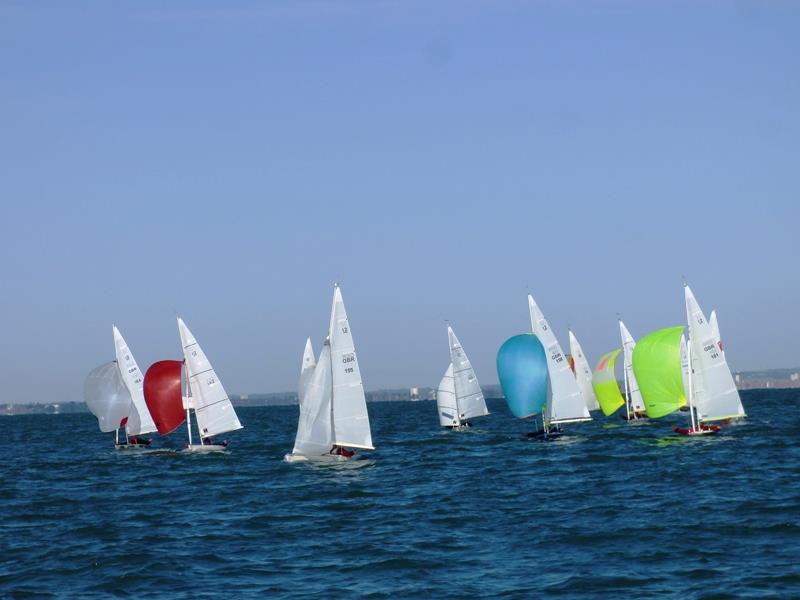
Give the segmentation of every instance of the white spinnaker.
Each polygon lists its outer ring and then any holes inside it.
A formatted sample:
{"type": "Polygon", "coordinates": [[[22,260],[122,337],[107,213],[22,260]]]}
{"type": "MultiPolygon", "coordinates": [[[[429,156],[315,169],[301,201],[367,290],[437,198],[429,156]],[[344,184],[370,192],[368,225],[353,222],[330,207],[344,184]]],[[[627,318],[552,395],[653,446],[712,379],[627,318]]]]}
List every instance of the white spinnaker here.
{"type": "Polygon", "coordinates": [[[326,339],[319,361],[311,370],[312,374],[307,383],[303,402],[300,406],[300,412],[297,433],[293,451],[294,455],[301,455],[309,457],[326,455],[330,453],[333,443],[332,415],[331,408],[332,396],[331,357],[330,346],[326,339]]]}
{"type": "Polygon", "coordinates": [[[689,343],[691,347],[691,373],[694,396],[692,403],[696,409],[700,421],[709,421],[746,416],[732,375],[723,354],[719,349],[712,327],[706,320],[691,290],[688,285],[684,287],[689,335],[689,343]]]}
{"type": "Polygon", "coordinates": [[[298,386],[298,400],[300,405],[302,405],[304,399],[306,386],[313,375],[316,364],[316,361],[312,345],[311,338],[308,338],[306,344],[301,365],[301,371],[298,386]]]}
{"type": "Polygon", "coordinates": [[[458,418],[458,409],[456,400],[455,385],[453,374],[453,364],[450,363],[437,389],[436,398],[440,425],[444,427],[449,426],[457,426],[461,424],[458,418]]]}
{"type": "Polygon", "coordinates": [[[583,421],[592,419],[579,389],[575,378],[563,353],[560,345],[538,306],[531,295],[528,295],[529,307],[532,329],[542,343],[545,349],[550,383],[551,396],[548,405],[548,422],[553,423],[583,421]]]}
{"type": "Polygon", "coordinates": [[[450,350],[451,365],[453,366],[453,372],[454,384],[460,421],[468,420],[472,418],[489,414],[481,388],[473,368],[457,337],[450,326],[448,326],[448,335],[450,350]]]}
{"type": "Polygon", "coordinates": [[[233,406],[218,377],[205,354],[193,335],[181,318],[177,319],[185,360],[185,366],[192,398],[192,407],[194,408],[201,437],[204,438],[228,432],[242,428],[233,406]]]}
{"type": "Polygon", "coordinates": [[[593,372],[587,360],[577,339],[570,329],[569,333],[570,353],[573,359],[576,381],[589,411],[598,410],[600,406],[592,385],[592,380],[593,372]]]}
{"type": "Polygon", "coordinates": [[[105,432],[116,431],[121,425],[122,420],[129,416],[132,403],[131,395],[123,379],[116,361],[101,365],[89,373],[85,382],[84,393],[85,402],[89,410],[97,417],[100,431],[105,432]]]}
{"type": "Polygon", "coordinates": [[[352,336],[340,288],[335,285],[329,330],[330,336],[333,395],[334,442],[338,445],[358,448],[373,449],[370,427],[365,395],[352,336]]]}
{"type": "Polygon", "coordinates": [[[138,365],[122,335],[117,328],[113,325],[113,333],[115,345],[116,359],[122,377],[130,393],[132,400],[131,408],[126,425],[126,431],[128,435],[140,435],[155,432],[157,428],[146,405],[143,392],[143,376],[138,365]]]}
{"type": "Polygon", "coordinates": [[[628,391],[630,398],[630,409],[636,412],[645,412],[646,408],[633,370],[632,358],[636,343],[633,337],[628,330],[624,323],[620,319],[619,324],[624,356],[624,371],[628,381],[628,391]]]}

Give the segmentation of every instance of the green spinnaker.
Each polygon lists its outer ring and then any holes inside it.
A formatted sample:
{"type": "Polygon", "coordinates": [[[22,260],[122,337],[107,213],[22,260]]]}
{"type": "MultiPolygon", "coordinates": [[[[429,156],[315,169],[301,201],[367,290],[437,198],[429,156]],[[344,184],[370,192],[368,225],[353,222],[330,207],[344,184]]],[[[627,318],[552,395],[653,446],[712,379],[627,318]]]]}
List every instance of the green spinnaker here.
{"type": "Polygon", "coordinates": [[[604,415],[609,416],[626,403],[620,391],[615,372],[615,362],[622,349],[617,349],[601,356],[593,372],[592,381],[592,385],[604,415]]]}
{"type": "Polygon", "coordinates": [[[686,403],[686,399],[682,375],[681,348],[684,326],[677,326],[658,330],[649,334],[638,341],[633,353],[633,369],[645,405],[647,416],[651,418],[660,418],[677,410],[686,403]]]}

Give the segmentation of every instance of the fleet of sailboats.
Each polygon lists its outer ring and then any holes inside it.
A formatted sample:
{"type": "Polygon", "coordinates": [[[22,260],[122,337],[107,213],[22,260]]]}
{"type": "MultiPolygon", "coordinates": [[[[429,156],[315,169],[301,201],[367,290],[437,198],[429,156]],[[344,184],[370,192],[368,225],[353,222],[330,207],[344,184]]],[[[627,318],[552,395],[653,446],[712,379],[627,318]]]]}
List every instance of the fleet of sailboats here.
{"type": "Polygon", "coordinates": [[[480,384],[469,360],[451,326],[447,325],[447,329],[450,354],[450,363],[437,389],[436,397],[439,420],[442,427],[453,429],[465,429],[471,427],[471,419],[489,414],[480,384]]]}
{"type": "MultiPolygon", "coordinates": [[[[496,358],[498,376],[511,414],[523,419],[541,419],[541,429],[525,435],[550,440],[562,434],[561,424],[592,420],[591,411],[600,410],[608,417],[624,406],[626,420],[659,419],[682,410],[688,413],[689,427],[673,427],[677,433],[693,436],[719,432],[721,426],[746,415],[723,349],[715,310],[707,320],[689,285],[683,285],[687,324],[659,329],[636,341],[620,318],[619,325],[621,346],[602,355],[593,370],[574,332],[568,331],[570,353],[568,357],[532,295],[527,295],[532,332],[511,337],[501,347],[496,358]],[[614,368],[622,354],[622,380],[618,379],[614,368]]],[[[93,369],[86,378],[84,397],[102,432],[115,432],[115,449],[143,449],[151,443],[142,436],[156,431],[165,436],[186,422],[188,439],[185,451],[203,453],[225,451],[229,442],[214,442],[214,437],[243,428],[219,378],[200,345],[181,317],[177,321],[184,359],[157,361],[143,375],[119,329],[112,327],[116,359],[93,369]],[[197,438],[193,429],[192,414],[196,423],[197,438]]],[[[329,325],[320,354],[316,357],[310,337],[305,343],[298,382],[299,417],[294,447],[284,458],[290,462],[339,462],[352,458],[357,450],[374,450],[364,388],[351,330],[340,287],[335,284],[329,325]]],[[[437,413],[441,427],[456,429],[469,428],[473,419],[490,414],[474,369],[451,325],[447,329],[450,362],[436,390],[437,413]]]]}

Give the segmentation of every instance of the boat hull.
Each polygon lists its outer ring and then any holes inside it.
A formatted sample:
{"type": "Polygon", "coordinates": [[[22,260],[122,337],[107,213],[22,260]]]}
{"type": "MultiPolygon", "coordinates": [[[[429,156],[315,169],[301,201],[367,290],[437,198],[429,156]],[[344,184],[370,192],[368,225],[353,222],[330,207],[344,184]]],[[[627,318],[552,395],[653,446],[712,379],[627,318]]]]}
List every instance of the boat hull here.
{"type": "Polygon", "coordinates": [[[711,435],[719,433],[720,427],[715,425],[708,426],[702,424],[699,429],[697,428],[687,428],[673,427],[673,430],[680,435],[691,436],[711,435]]]}
{"type": "Polygon", "coordinates": [[[340,455],[329,454],[318,456],[308,456],[297,454],[287,454],[283,457],[285,462],[294,463],[310,462],[317,463],[334,463],[349,461],[352,457],[347,457],[340,455]]]}
{"type": "Polygon", "coordinates": [[[205,454],[203,453],[217,453],[224,452],[228,449],[226,445],[216,444],[207,444],[205,445],[193,444],[189,445],[183,449],[184,452],[205,454]]]}

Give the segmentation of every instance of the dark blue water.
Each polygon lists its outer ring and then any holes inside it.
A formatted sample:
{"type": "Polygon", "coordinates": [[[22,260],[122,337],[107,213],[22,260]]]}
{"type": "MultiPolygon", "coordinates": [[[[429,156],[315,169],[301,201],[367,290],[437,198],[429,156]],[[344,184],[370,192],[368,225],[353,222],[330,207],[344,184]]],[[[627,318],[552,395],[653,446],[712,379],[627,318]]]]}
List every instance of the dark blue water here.
{"type": "MultiPolygon", "coordinates": [[[[99,433],[90,414],[0,418],[0,597],[262,598],[267,597],[531,597],[537,595],[601,598],[658,598],[800,597],[800,392],[745,392],[748,421],[710,439],[675,438],[665,421],[633,426],[612,418],[572,427],[569,436],[551,444],[521,439],[527,425],[510,417],[502,401],[489,401],[492,413],[471,432],[441,432],[432,402],[370,404],[376,451],[360,462],[319,467],[281,462],[293,444],[297,407],[240,409],[245,430],[231,434],[232,450],[224,456],[191,456],[166,453],[137,456],[113,451],[110,436],[99,433]]],[[[179,430],[172,445],[181,446],[185,434],[179,430]]]]}

